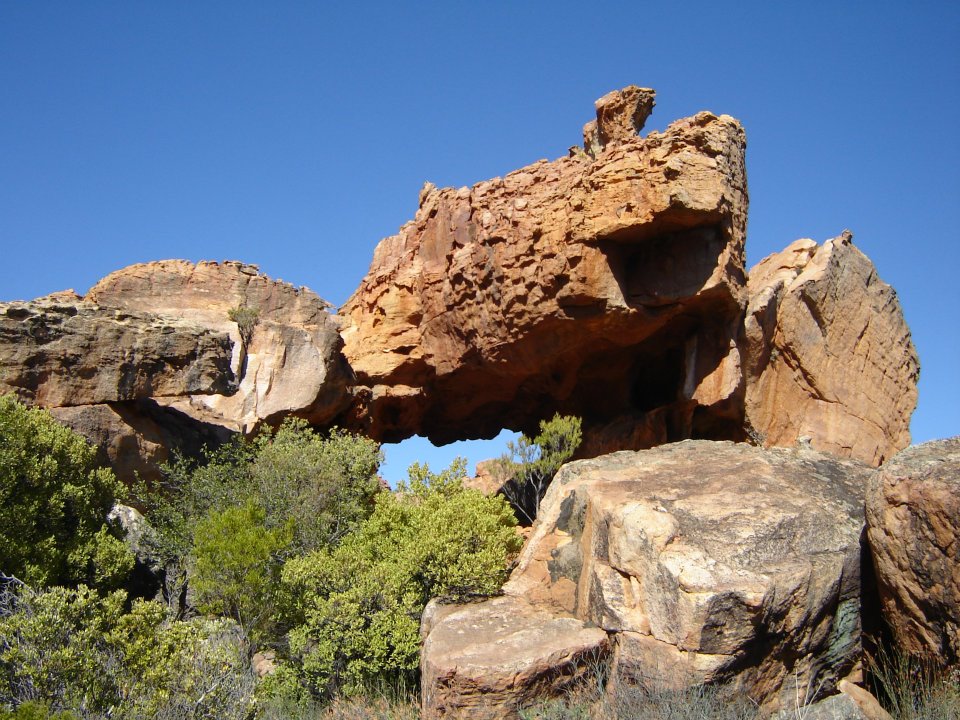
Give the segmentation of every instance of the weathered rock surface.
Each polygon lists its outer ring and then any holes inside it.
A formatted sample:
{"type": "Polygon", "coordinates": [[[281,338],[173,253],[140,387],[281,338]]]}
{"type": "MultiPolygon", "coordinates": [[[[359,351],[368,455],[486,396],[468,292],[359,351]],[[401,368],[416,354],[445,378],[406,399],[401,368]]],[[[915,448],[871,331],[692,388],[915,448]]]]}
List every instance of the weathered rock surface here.
{"type": "Polygon", "coordinates": [[[811,240],[797,240],[784,251],[766,258],[750,271],[748,286],[750,298],[745,320],[746,418],[754,437],[766,445],[792,446],[799,437],[808,436],[814,449],[878,465],[909,444],[909,421],[917,401],[918,359],[895,292],[878,278],[873,264],[852,243],[852,235],[846,233],[819,246],[811,240]]]}
{"type": "Polygon", "coordinates": [[[654,89],[629,86],[621,90],[612,91],[595,102],[596,119],[587,123],[583,128],[584,150],[594,158],[609,144],[616,144],[631,140],[641,131],[655,104],[655,93],[654,89]]]}
{"type": "Polygon", "coordinates": [[[743,388],[736,337],[745,300],[743,250],[747,206],[743,129],[732,117],[701,113],[641,138],[631,131],[653,104],[652,91],[636,89],[610,95],[597,103],[601,146],[595,159],[585,153],[537,163],[470,188],[424,188],[416,218],[377,246],[369,273],[343,309],[345,353],[359,379],[352,424],[379,439],[396,440],[417,433],[439,442],[472,437],[492,437],[504,427],[534,431],[538,422],[558,411],[583,417],[586,435],[620,417],[647,431],[633,438],[636,447],[697,434],[730,438],[741,430],[743,388]]]}
{"type": "Polygon", "coordinates": [[[56,407],[204,393],[229,393],[235,389],[235,377],[231,369],[231,343],[228,333],[183,319],[160,315],[150,310],[134,311],[96,306],[68,293],[60,293],[28,302],[0,303],[0,392],[13,392],[26,402],[56,407]]]}
{"type": "Polygon", "coordinates": [[[59,421],[85,437],[98,449],[98,463],[110,466],[121,481],[130,484],[137,476],[149,482],[160,480],[159,466],[173,460],[174,453],[178,452],[185,457],[199,457],[204,448],[216,448],[230,440],[234,434],[230,429],[215,423],[202,422],[173,408],[166,407],[151,399],[143,399],[139,401],[50,408],[51,414],[59,421]]]}
{"type": "Polygon", "coordinates": [[[174,450],[195,456],[204,445],[219,445],[236,432],[250,432],[263,423],[274,424],[293,414],[318,425],[328,424],[349,405],[353,375],[342,354],[342,340],[326,303],[311,291],[267,278],[256,267],[235,262],[216,263],[169,260],[130,266],[104,278],[84,297],[68,291],[30,302],[0,304],[0,392],[13,391],[30,403],[49,408],[56,417],[91,440],[123,481],[131,481],[136,473],[148,479],[157,477],[158,465],[169,460],[174,450]],[[236,308],[246,308],[250,322],[243,329],[229,316],[236,308]]]}
{"type": "Polygon", "coordinates": [[[871,482],[866,501],[869,542],[875,567],[883,614],[900,648],[912,655],[925,657],[937,663],[960,663],[960,436],[951,439],[926,443],[906,449],[887,462],[871,482]]]}
{"type": "Polygon", "coordinates": [[[481,720],[518,717],[517,708],[544,698],[561,696],[568,689],[591,679],[591,675],[604,663],[609,647],[607,635],[603,630],[585,625],[582,621],[536,608],[519,598],[499,597],[479,603],[448,606],[431,605],[425,613],[422,633],[425,638],[421,656],[422,705],[424,718],[466,718],[481,720]]]}
{"type": "Polygon", "coordinates": [[[616,635],[614,674],[679,685],[732,680],[769,712],[793,702],[794,680],[824,696],[855,666],[860,648],[860,570],[864,488],[871,471],[867,466],[810,451],[762,450],[745,444],[688,441],[639,452],[621,452],[592,460],[577,461],[563,467],[546,494],[534,532],[504,590],[507,594],[587,620],[616,635]]]}
{"type": "Polygon", "coordinates": [[[330,306],[312,291],[269,279],[254,266],[235,262],[202,262],[195,264],[177,259],[129,266],[106,277],[89,290],[87,299],[103,306],[132,310],[148,309],[161,314],[187,318],[207,327],[232,334],[235,351],[233,362],[240,381],[237,392],[210,397],[193,396],[190,403],[177,404],[176,408],[201,420],[218,422],[237,431],[250,431],[262,422],[275,423],[287,415],[295,415],[317,424],[329,423],[349,402],[348,388],[353,377],[341,354],[342,342],[334,319],[327,311],[330,306]],[[248,308],[256,313],[256,322],[246,343],[228,315],[232,308],[248,308]]]}

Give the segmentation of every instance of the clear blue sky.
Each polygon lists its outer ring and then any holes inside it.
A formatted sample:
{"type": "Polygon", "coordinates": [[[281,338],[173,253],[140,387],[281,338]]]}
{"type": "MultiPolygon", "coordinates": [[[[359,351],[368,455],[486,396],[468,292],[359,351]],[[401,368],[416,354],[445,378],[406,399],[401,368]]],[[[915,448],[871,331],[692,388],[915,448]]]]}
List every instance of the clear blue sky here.
{"type": "MultiPolygon", "coordinates": [[[[422,182],[457,186],[477,182],[542,158],[556,158],[577,142],[597,96],[631,83],[657,88],[659,104],[647,127],[657,128],[702,109],[735,115],[747,128],[751,204],[748,243],[750,264],[799,237],[828,238],[847,228],[900,295],[922,362],[920,405],[912,423],[915,442],[960,433],[960,302],[956,266],[960,191],[960,4],[953,2],[619,2],[353,2],[0,2],[0,299],[30,298],[72,286],[82,293],[106,273],[131,263],[165,258],[236,259],[257,263],[271,276],[308,286],[336,305],[345,301],[366,271],[375,244],[413,216],[422,182]]],[[[405,453],[391,452],[390,478],[427,447],[410,443],[405,453]]],[[[471,451],[473,461],[498,451],[489,446],[471,451]]]]}

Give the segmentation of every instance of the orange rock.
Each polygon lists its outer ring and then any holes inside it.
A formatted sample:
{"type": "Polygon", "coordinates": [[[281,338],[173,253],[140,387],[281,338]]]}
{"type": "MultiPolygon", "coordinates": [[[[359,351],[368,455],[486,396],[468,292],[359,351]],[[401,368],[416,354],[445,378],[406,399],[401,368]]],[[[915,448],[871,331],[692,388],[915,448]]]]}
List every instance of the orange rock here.
{"type": "Polygon", "coordinates": [[[847,232],[819,246],[811,240],[798,240],[782,252],[769,256],[751,270],[748,285],[750,297],[745,320],[746,390],[746,419],[755,440],[765,445],[793,446],[803,436],[815,449],[877,465],[910,443],[909,422],[917,401],[918,359],[895,292],[878,278],[873,264],[852,243],[852,235],[847,232]]]}
{"type": "Polygon", "coordinates": [[[379,439],[394,440],[420,433],[437,442],[494,435],[504,427],[528,430],[557,411],[582,416],[586,433],[619,417],[650,419],[667,438],[688,437],[699,429],[711,436],[729,437],[739,432],[743,408],[739,350],[733,342],[745,301],[743,249],[747,205],[743,129],[732,117],[701,113],[641,138],[626,130],[653,100],[652,91],[637,89],[597,101],[606,143],[593,158],[584,153],[532,165],[466,189],[424,187],[415,219],[378,245],[368,274],[342,310],[345,353],[359,379],[351,424],[379,439]]]}

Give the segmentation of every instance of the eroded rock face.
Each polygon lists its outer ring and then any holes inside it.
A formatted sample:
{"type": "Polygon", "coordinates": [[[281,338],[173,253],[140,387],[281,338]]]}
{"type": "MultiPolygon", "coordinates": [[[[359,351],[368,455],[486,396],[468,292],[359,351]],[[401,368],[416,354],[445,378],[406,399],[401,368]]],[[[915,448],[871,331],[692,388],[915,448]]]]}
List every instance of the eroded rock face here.
{"type": "Polygon", "coordinates": [[[792,446],[799,437],[808,436],[814,448],[843,457],[853,457],[877,466],[910,443],[909,422],[917,401],[918,359],[895,292],[878,278],[873,264],[852,243],[852,235],[846,233],[819,246],[811,240],[798,240],[783,251],[765,259],[750,271],[748,286],[750,298],[745,320],[746,368],[746,420],[756,440],[766,445],[792,446]]]}
{"type": "Polygon", "coordinates": [[[926,443],[906,449],[887,462],[871,482],[866,502],[869,541],[875,567],[884,617],[901,649],[912,655],[925,657],[936,663],[960,664],[960,436],[951,439],[926,443]]]}
{"type": "Polygon", "coordinates": [[[763,450],[743,444],[688,441],[639,452],[624,452],[568,464],[558,474],[543,500],[538,521],[504,592],[595,624],[615,635],[614,675],[678,684],[733,681],[769,712],[794,701],[794,681],[824,696],[855,666],[860,649],[860,568],[864,486],[872,471],[859,463],[841,461],[813,451],[763,450]]]}
{"type": "Polygon", "coordinates": [[[160,466],[174,460],[174,454],[178,453],[185,457],[199,457],[205,448],[213,449],[229,441],[235,433],[223,425],[199,421],[193,417],[161,404],[152,399],[143,399],[139,401],[49,408],[52,415],[59,421],[85,437],[98,449],[98,463],[110,466],[120,481],[130,484],[138,477],[151,483],[161,479],[160,466]]]}
{"type": "Polygon", "coordinates": [[[599,628],[586,626],[582,621],[536,608],[518,597],[499,597],[479,603],[448,606],[430,605],[425,613],[422,631],[425,639],[421,655],[422,705],[424,718],[457,718],[475,720],[518,718],[518,708],[541,699],[561,696],[569,689],[587,681],[604,664],[609,648],[607,634],[599,628]]]}
{"type": "Polygon", "coordinates": [[[14,391],[25,401],[50,409],[56,417],[94,442],[122,481],[131,481],[136,473],[148,479],[157,478],[158,465],[171,459],[174,449],[195,457],[204,446],[217,446],[237,432],[251,432],[263,423],[275,424],[292,414],[318,425],[328,424],[349,405],[353,375],[341,353],[342,341],[328,305],[313,292],[262,276],[256,267],[235,262],[216,263],[169,260],[131,266],[105,277],[84,297],[68,291],[30,302],[0,304],[0,391],[14,391]],[[248,322],[242,329],[230,314],[238,308],[246,309],[248,322]]]}
{"type": "Polygon", "coordinates": [[[103,306],[133,310],[150,309],[155,313],[183,317],[232,335],[235,351],[233,362],[240,381],[236,392],[209,397],[196,397],[175,407],[204,421],[218,422],[236,431],[251,431],[262,422],[275,423],[288,415],[295,415],[317,424],[329,423],[348,403],[352,375],[341,354],[342,344],[334,318],[327,312],[330,306],[312,291],[269,279],[254,266],[235,262],[202,262],[195,264],[177,259],[129,266],[108,276],[92,287],[86,298],[103,306]],[[231,309],[243,307],[256,312],[256,322],[246,342],[229,316],[231,309]]]}
{"type": "Polygon", "coordinates": [[[32,404],[56,407],[193,394],[226,393],[235,391],[235,377],[231,367],[231,342],[228,333],[184,319],[160,315],[149,310],[132,311],[100,307],[83,301],[76,295],[62,293],[28,302],[0,303],[0,392],[11,393],[32,404]]]}
{"type": "Polygon", "coordinates": [[[492,437],[505,426],[528,431],[557,411],[583,417],[586,437],[620,417],[649,428],[636,446],[699,434],[730,438],[742,425],[742,379],[736,338],[744,302],[743,245],[747,206],[743,130],[733,118],[702,113],[642,138],[628,132],[653,105],[652,91],[636,89],[598,101],[599,130],[605,139],[594,158],[584,153],[536,164],[466,189],[425,187],[415,219],[378,246],[368,275],[343,309],[345,352],[359,380],[351,424],[377,438],[393,441],[418,433],[438,442],[471,437],[492,437]]]}

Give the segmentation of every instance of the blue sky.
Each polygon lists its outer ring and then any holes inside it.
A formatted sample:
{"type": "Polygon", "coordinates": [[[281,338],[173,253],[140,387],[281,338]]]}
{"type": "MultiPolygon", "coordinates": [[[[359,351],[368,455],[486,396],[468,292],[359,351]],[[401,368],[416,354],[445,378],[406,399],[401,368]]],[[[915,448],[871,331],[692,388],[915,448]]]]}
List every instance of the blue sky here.
{"type": "MultiPolygon", "coordinates": [[[[341,305],[366,272],[375,244],[413,216],[422,182],[458,186],[497,176],[538,159],[559,157],[575,142],[597,96],[631,83],[657,88],[659,101],[648,130],[703,109],[734,115],[746,125],[751,204],[747,246],[751,264],[802,236],[822,241],[849,227],[884,279],[897,289],[921,357],[921,396],[912,427],[915,441],[960,434],[960,290],[956,280],[957,211],[960,207],[960,4],[948,2],[659,3],[475,2],[412,3],[226,2],[0,2],[0,299],[30,298],[72,286],[82,293],[99,278],[130,263],[166,258],[240,259],[341,305]]],[[[391,480],[416,456],[442,466],[448,459],[425,444],[407,443],[402,451],[388,450],[391,480]]],[[[467,450],[472,462],[500,451],[489,445],[467,450]]]]}

